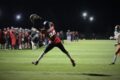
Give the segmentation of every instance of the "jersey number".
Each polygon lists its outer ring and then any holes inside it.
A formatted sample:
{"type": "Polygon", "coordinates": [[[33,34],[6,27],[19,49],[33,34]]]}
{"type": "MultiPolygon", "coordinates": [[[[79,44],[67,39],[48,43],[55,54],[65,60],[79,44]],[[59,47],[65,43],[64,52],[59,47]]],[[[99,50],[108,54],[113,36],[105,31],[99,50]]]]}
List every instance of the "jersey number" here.
{"type": "Polygon", "coordinates": [[[52,37],[56,34],[55,30],[54,30],[48,34],[50,35],[48,36],[52,37]]]}

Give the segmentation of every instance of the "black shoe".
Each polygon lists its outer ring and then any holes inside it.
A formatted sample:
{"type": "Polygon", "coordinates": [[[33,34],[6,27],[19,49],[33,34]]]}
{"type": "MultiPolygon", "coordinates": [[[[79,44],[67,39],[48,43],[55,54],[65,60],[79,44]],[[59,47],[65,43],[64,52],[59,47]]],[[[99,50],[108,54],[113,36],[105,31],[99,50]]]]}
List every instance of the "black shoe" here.
{"type": "Polygon", "coordinates": [[[114,65],[116,63],[113,62],[109,65],[114,65]]]}
{"type": "Polygon", "coordinates": [[[36,62],[32,62],[32,64],[36,65],[40,62],[38,61],[34,61],[36,62]]]}
{"type": "Polygon", "coordinates": [[[74,60],[72,59],[71,58],[72,66],[75,67],[76,65],[76,64],[74,60]]]}

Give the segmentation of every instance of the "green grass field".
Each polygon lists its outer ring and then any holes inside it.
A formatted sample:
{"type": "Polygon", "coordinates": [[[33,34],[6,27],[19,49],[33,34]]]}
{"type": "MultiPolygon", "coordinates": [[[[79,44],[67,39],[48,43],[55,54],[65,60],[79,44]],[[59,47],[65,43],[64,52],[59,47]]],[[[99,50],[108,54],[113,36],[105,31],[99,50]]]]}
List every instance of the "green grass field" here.
{"type": "Polygon", "coordinates": [[[120,60],[119,56],[115,65],[108,65],[111,63],[115,49],[114,45],[115,41],[113,40],[81,40],[78,42],[66,42],[65,40],[65,48],[69,51],[71,55],[75,60],[77,65],[75,66],[77,67],[72,67],[72,66],[69,60],[66,56],[66,55],[61,52],[58,48],[55,48],[46,55],[45,56],[40,62],[37,66],[31,64],[32,61],[36,60],[42,51],[43,51],[44,47],[41,48],[36,50],[0,50],[0,80],[120,80],[120,60]]]}

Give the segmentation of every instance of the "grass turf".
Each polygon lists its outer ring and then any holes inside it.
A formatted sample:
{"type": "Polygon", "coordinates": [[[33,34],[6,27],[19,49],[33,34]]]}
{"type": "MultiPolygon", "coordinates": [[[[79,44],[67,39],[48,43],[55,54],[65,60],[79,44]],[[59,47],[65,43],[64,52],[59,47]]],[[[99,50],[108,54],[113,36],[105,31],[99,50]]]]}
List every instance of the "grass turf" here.
{"type": "Polygon", "coordinates": [[[0,50],[0,80],[120,80],[120,58],[118,58],[116,64],[114,65],[108,65],[111,63],[115,50],[114,43],[116,42],[113,40],[81,40],[78,42],[69,42],[65,41],[65,45],[64,43],[65,48],[69,51],[71,55],[75,60],[77,65],[75,66],[77,67],[72,67],[72,66],[69,60],[66,56],[66,55],[61,52],[58,48],[55,48],[46,55],[44,57],[37,66],[31,64],[32,61],[36,60],[44,48],[42,48],[35,50],[0,50]]]}

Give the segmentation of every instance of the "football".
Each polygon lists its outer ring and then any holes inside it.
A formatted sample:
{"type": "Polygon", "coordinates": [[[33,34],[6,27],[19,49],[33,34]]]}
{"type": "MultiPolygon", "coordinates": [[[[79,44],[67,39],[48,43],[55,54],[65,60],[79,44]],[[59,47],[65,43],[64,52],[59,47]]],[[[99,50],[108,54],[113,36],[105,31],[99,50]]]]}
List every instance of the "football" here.
{"type": "Polygon", "coordinates": [[[39,15],[35,14],[31,14],[30,16],[30,20],[33,21],[37,19],[41,19],[41,17],[39,15]]]}

